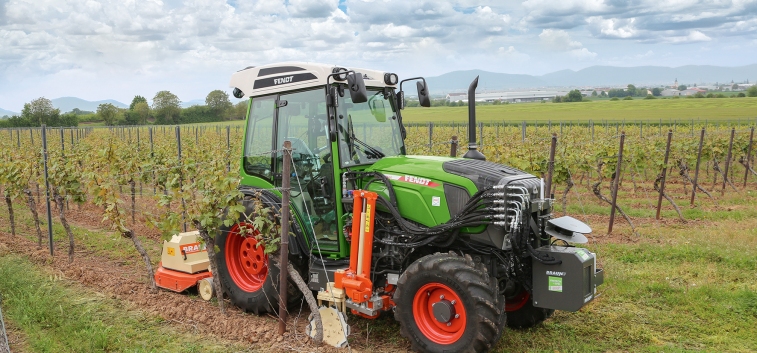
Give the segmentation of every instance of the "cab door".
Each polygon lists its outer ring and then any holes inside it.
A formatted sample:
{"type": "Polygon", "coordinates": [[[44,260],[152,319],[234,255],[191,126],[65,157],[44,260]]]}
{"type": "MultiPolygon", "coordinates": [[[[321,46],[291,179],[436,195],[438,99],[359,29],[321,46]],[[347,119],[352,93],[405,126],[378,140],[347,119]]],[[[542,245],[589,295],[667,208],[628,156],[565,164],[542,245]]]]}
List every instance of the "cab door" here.
{"type": "Polygon", "coordinates": [[[282,94],[277,97],[275,104],[275,146],[279,146],[274,156],[274,184],[277,188],[282,186],[283,154],[281,147],[286,139],[292,142],[291,191],[291,203],[297,210],[306,232],[311,233],[315,238],[321,251],[328,252],[339,252],[339,216],[336,209],[335,184],[331,152],[331,143],[328,137],[326,101],[323,87],[304,91],[282,94]]]}

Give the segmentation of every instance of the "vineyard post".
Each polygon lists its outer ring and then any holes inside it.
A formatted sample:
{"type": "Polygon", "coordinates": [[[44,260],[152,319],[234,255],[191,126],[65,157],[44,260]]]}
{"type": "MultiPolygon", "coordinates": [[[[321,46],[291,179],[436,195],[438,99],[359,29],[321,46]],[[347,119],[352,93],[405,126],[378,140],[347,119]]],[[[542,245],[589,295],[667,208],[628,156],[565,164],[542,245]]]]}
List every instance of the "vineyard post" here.
{"type": "Polygon", "coordinates": [[[484,126],[483,122],[479,122],[479,135],[480,133],[479,145],[482,146],[484,145],[483,136],[484,136],[483,132],[484,126]]]}
{"type": "Polygon", "coordinates": [[[526,137],[526,121],[523,121],[522,124],[522,141],[525,141],[526,137]]]}
{"type": "Polygon", "coordinates": [[[16,133],[17,139],[17,147],[21,148],[20,147],[20,130],[17,129],[16,133]]]}
{"type": "Polygon", "coordinates": [[[561,120],[560,125],[560,135],[564,134],[563,133],[563,123],[561,120]]]}
{"type": "Polygon", "coordinates": [[[549,120],[548,123],[548,128],[551,133],[552,125],[551,120],[549,120]]]}
{"type": "MultiPolygon", "coordinates": [[[[152,127],[148,127],[149,138],[150,144],[150,155],[151,159],[154,158],[154,152],[153,135],[153,131],[152,127]]],[[[156,188],[155,184],[153,179],[153,195],[155,196],[156,194],[156,188]]],[[[153,178],[154,180],[154,170],[153,172],[153,178]]]]}
{"type": "MultiPolygon", "coordinates": [[[[181,142],[181,130],[179,125],[176,125],[175,129],[176,133],[177,150],[178,154],[178,161],[181,170],[182,151],[181,142]]],[[[183,226],[184,232],[187,232],[186,215],[186,206],[184,198],[182,198],[182,216],[183,226]]],[[[183,190],[183,181],[181,176],[181,172],[180,170],[179,184],[179,188],[183,190]]]]}
{"type": "Polygon", "coordinates": [[[552,198],[552,185],[554,170],[554,165],[555,153],[557,141],[557,137],[556,132],[552,134],[548,166],[548,173],[547,178],[545,184],[545,190],[544,194],[545,194],[547,198],[552,198]]]}
{"type": "Polygon", "coordinates": [[[729,179],[729,174],[728,176],[730,165],[730,163],[732,158],[732,154],[733,142],[735,134],[735,128],[732,128],[730,139],[729,148],[727,156],[724,174],[722,190],[721,191],[721,196],[724,195],[725,190],[727,182],[729,179]]]}
{"type": "Polygon", "coordinates": [[[693,119],[691,119],[690,130],[691,137],[695,136],[694,135],[694,123],[693,119]]]}
{"type": "MultiPolygon", "coordinates": [[[[137,127],[139,128],[136,128],[137,140],[137,151],[139,155],[140,149],[140,132],[141,128],[137,127]]],[[[143,197],[142,182],[141,183],[142,178],[140,176],[139,181],[139,191],[140,197],[143,197]]]]}
{"type": "Polygon", "coordinates": [[[658,124],[659,130],[659,136],[662,136],[662,131],[661,133],[662,127],[662,119],[659,120],[659,126],[658,124]]]}
{"type": "Polygon", "coordinates": [[[666,179],[667,167],[669,156],[672,137],[672,130],[669,129],[667,142],[663,168],[659,194],[656,215],[656,219],[659,220],[660,218],[660,214],[661,210],[662,200],[664,193],[665,183],[666,179]]]}
{"type": "Polygon", "coordinates": [[[749,170],[751,159],[751,154],[753,143],[754,131],[754,127],[751,128],[751,129],[749,142],[747,150],[747,155],[745,163],[745,167],[744,186],[746,188],[748,176],[749,174],[749,170]]]}
{"type": "MultiPolygon", "coordinates": [[[[230,150],[230,127],[231,126],[227,125],[226,130],[227,149],[228,150],[230,150]]],[[[230,161],[228,161],[227,164],[227,172],[230,172],[230,161]]]]}
{"type": "Polygon", "coordinates": [[[693,187],[691,199],[691,205],[694,206],[695,196],[698,184],[698,176],[700,168],[701,157],[703,145],[703,142],[705,134],[705,128],[703,127],[701,131],[699,144],[698,151],[697,160],[695,170],[695,175],[693,181],[693,187]]]}
{"type": "Polygon", "coordinates": [[[499,139],[499,129],[500,125],[498,122],[496,125],[496,138],[499,139]]]}
{"type": "Polygon", "coordinates": [[[33,131],[31,127],[29,128],[30,136],[31,144],[34,145],[33,131]]]}
{"type": "MultiPolygon", "coordinates": [[[[429,145],[428,143],[429,149],[429,151],[432,151],[433,139],[432,140],[433,130],[433,122],[429,122],[428,125],[429,145]]],[[[476,128],[474,127],[469,127],[472,128],[476,128]]],[[[475,130],[474,133],[475,135],[475,130]]]]}
{"type": "Polygon", "coordinates": [[[640,122],[640,139],[643,139],[643,122],[640,122]]]}
{"type": "Polygon", "coordinates": [[[456,135],[454,136],[452,136],[450,144],[451,148],[450,151],[450,157],[455,157],[457,156],[458,138],[456,135]]]}
{"type": "Polygon", "coordinates": [[[65,149],[64,143],[65,141],[64,136],[64,132],[63,127],[60,127],[59,132],[60,136],[61,148],[61,153],[63,156],[65,149]]]}
{"type": "Polygon", "coordinates": [[[611,234],[613,227],[614,219],[615,219],[617,195],[619,187],[620,176],[622,168],[622,158],[624,146],[625,136],[625,132],[622,132],[620,136],[620,142],[618,155],[618,159],[615,172],[615,177],[613,182],[612,193],[612,198],[611,211],[609,223],[608,228],[608,234],[611,234]]]}
{"type": "Polygon", "coordinates": [[[278,331],[279,335],[283,335],[286,331],[287,305],[287,279],[288,275],[287,267],[288,262],[289,224],[289,204],[290,196],[291,160],[291,141],[285,140],[283,145],[284,149],[283,161],[282,186],[281,225],[280,259],[279,298],[279,322],[278,331]]]}
{"type": "Polygon", "coordinates": [[[53,238],[52,219],[50,199],[50,186],[48,176],[48,153],[47,148],[46,129],[46,125],[42,124],[41,128],[43,151],[42,149],[43,157],[43,161],[44,177],[46,188],[46,201],[47,219],[48,231],[49,245],[50,255],[53,256],[53,238]]]}
{"type": "Polygon", "coordinates": [[[594,140],[595,131],[594,129],[594,125],[593,121],[590,121],[591,127],[591,136],[593,142],[594,140]]]}

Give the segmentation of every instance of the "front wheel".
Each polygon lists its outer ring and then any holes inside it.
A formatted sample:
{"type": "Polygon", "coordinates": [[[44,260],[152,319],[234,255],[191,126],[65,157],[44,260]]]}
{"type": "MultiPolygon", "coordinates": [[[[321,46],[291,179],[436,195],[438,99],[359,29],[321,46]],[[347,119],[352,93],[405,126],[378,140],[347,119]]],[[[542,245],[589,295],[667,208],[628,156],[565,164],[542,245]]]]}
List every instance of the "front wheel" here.
{"type": "MultiPolygon", "coordinates": [[[[278,311],[279,269],[275,266],[262,245],[258,244],[255,237],[258,231],[251,223],[240,221],[229,227],[221,226],[216,237],[216,244],[220,250],[217,261],[218,267],[217,272],[224,291],[234,305],[248,312],[259,314],[278,311]]],[[[289,279],[287,288],[288,292],[288,306],[291,307],[299,303],[303,295],[289,279]]],[[[247,195],[243,202],[246,208],[245,214],[252,218],[254,200],[247,195]]]]}
{"type": "Polygon", "coordinates": [[[510,295],[506,295],[505,304],[505,310],[507,313],[507,327],[515,329],[523,329],[533,327],[541,323],[553,315],[555,310],[535,307],[533,304],[533,300],[529,292],[520,285],[516,285],[516,289],[510,295]]]}
{"type": "Polygon", "coordinates": [[[400,277],[394,297],[396,304],[395,319],[400,322],[402,335],[410,340],[414,350],[421,352],[486,352],[494,346],[504,328],[505,314],[498,296],[496,281],[491,281],[483,265],[474,263],[469,256],[463,257],[453,254],[437,254],[426,256],[414,262],[400,277]]]}

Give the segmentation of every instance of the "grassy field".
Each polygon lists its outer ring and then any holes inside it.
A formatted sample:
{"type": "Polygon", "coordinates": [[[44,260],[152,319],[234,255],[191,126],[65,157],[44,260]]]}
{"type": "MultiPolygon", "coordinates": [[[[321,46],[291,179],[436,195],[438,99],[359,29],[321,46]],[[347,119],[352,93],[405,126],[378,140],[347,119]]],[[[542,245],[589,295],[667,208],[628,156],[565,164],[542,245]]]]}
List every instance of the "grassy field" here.
{"type": "Polygon", "coordinates": [[[207,338],[180,331],[169,325],[162,318],[145,314],[127,303],[111,299],[99,292],[65,280],[55,274],[35,266],[24,257],[6,254],[0,257],[0,286],[3,296],[3,311],[6,321],[21,333],[22,341],[10,348],[14,351],[47,352],[93,352],[97,351],[126,352],[224,352],[230,349],[245,350],[244,346],[207,338]]]}
{"type": "MultiPolygon", "coordinates": [[[[497,105],[483,105],[477,107],[477,121],[512,121],[516,122],[525,121],[532,122],[563,121],[644,120],[656,121],[660,119],[667,121],[667,119],[688,121],[692,119],[725,120],[754,119],[757,115],[757,98],[745,98],[697,99],[682,98],[678,99],[659,99],[647,100],[641,99],[613,101],[596,101],[576,103],[528,103],[497,105]]],[[[456,107],[406,108],[402,113],[403,119],[406,123],[435,121],[444,122],[456,121],[468,122],[468,107],[456,107]]]]}

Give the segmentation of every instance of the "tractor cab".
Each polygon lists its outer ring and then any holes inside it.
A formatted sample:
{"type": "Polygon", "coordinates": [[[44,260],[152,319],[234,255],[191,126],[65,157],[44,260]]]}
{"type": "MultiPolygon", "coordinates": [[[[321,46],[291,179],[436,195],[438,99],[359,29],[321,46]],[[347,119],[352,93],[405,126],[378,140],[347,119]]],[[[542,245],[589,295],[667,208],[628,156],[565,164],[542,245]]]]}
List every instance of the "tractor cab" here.
{"type": "MultiPolygon", "coordinates": [[[[344,226],[340,178],[333,177],[349,170],[363,170],[384,157],[405,155],[404,132],[400,111],[403,95],[396,91],[398,82],[397,74],[363,69],[350,69],[328,65],[308,63],[286,63],[259,67],[249,67],[234,74],[230,82],[236,98],[250,98],[244,146],[240,172],[243,185],[267,189],[281,187],[283,164],[282,144],[286,140],[291,141],[293,162],[291,180],[292,188],[291,199],[303,231],[311,242],[315,239],[322,254],[340,258],[348,255],[349,248],[341,230],[344,226]]],[[[428,106],[428,99],[424,84],[419,84],[419,97],[423,95],[428,106]]]]}

